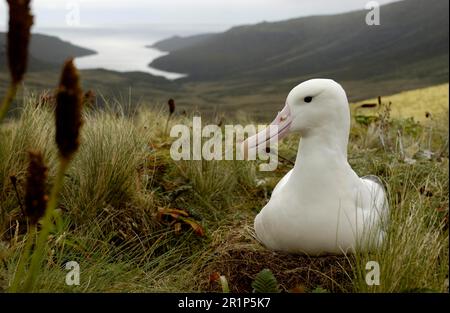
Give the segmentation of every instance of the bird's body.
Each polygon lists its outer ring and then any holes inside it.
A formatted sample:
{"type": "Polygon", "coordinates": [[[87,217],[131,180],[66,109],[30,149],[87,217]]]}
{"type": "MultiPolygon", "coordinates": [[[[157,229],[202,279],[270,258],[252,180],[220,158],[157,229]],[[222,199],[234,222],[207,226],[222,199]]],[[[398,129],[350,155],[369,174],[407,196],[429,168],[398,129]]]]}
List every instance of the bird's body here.
{"type": "Polygon", "coordinates": [[[385,219],[387,211],[384,189],[377,179],[370,177],[360,178],[347,162],[347,148],[350,125],[348,103],[345,93],[340,85],[330,80],[317,79],[305,82],[294,89],[288,97],[286,107],[277,118],[281,122],[288,121],[291,131],[298,130],[302,137],[294,168],[282,178],[273,191],[271,199],[256,217],[254,225],[257,237],[267,248],[294,253],[305,253],[309,255],[338,254],[352,252],[356,249],[372,249],[381,244],[383,237],[382,223],[385,219]],[[306,103],[302,102],[296,107],[297,102],[310,97],[316,102],[306,103]],[[296,117],[302,113],[301,119],[296,117]]]}

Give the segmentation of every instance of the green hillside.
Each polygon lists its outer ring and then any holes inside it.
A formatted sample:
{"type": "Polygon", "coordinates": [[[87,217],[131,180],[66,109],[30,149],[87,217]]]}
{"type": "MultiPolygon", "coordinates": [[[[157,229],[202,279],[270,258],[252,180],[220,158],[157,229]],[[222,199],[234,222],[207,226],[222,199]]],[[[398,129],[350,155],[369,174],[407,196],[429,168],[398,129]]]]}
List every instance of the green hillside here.
{"type": "MultiPolygon", "coordinates": [[[[205,115],[249,115],[252,119],[264,121],[273,116],[282,106],[289,91],[298,84],[310,78],[331,78],[342,84],[351,102],[432,86],[448,82],[448,23],[448,0],[406,0],[381,7],[381,26],[369,27],[364,23],[367,10],[328,16],[314,16],[279,22],[236,27],[224,33],[171,38],[155,43],[154,47],[171,53],[154,61],[152,65],[170,71],[191,73],[188,78],[173,81],[143,73],[124,73],[102,70],[82,70],[84,88],[93,90],[99,95],[98,100],[100,105],[104,103],[104,98],[123,100],[133,104],[142,103],[152,106],[167,102],[167,98],[175,98],[178,108],[189,111],[199,111],[205,115]]],[[[34,35],[28,71],[24,85],[27,92],[53,88],[58,81],[59,67],[67,56],[83,55],[92,52],[48,36],[34,35]]],[[[8,81],[7,71],[0,70],[0,93],[4,92],[8,81]]],[[[0,51],[0,64],[4,64],[4,52],[2,57],[0,51]]]]}
{"type": "Polygon", "coordinates": [[[150,46],[150,47],[158,49],[162,51],[172,52],[193,46],[206,40],[212,37],[214,34],[198,34],[200,35],[195,35],[187,37],[174,36],[170,38],[159,41],[150,46]]]}
{"type": "Polygon", "coordinates": [[[186,80],[205,81],[229,79],[256,80],[276,80],[290,78],[302,80],[312,77],[329,77],[342,81],[362,80],[367,81],[405,79],[418,79],[432,83],[448,81],[449,2],[445,0],[408,0],[385,5],[380,8],[381,25],[369,27],[365,23],[366,10],[330,16],[313,16],[272,23],[264,23],[233,28],[223,33],[207,37],[199,42],[177,50],[152,62],[153,67],[165,70],[191,74],[186,80]]]}
{"type": "MultiPolygon", "coordinates": [[[[435,117],[448,115],[449,111],[449,83],[407,91],[391,95],[382,96],[382,102],[391,102],[391,117],[396,118],[414,118],[415,121],[429,121],[435,117]]],[[[368,115],[375,115],[379,114],[379,107],[374,108],[360,108],[354,113],[368,115]]],[[[360,107],[364,104],[371,103],[377,103],[377,99],[371,99],[352,104],[353,107],[360,107]]]]}

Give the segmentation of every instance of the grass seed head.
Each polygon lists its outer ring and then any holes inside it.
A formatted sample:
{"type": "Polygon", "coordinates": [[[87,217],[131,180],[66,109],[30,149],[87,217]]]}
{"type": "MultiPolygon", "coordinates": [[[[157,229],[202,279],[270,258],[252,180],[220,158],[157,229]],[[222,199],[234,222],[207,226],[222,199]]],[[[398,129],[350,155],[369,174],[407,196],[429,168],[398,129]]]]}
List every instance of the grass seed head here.
{"type": "Polygon", "coordinates": [[[25,209],[25,213],[32,225],[36,225],[40,218],[42,218],[45,213],[48,198],[46,194],[45,187],[48,170],[44,163],[42,154],[38,152],[29,152],[29,159],[28,174],[26,184],[25,209]]]}
{"type": "Polygon", "coordinates": [[[96,95],[94,91],[92,90],[87,90],[89,91],[85,92],[83,101],[85,106],[89,107],[93,107],[95,105],[96,99],[96,95]]]}
{"type": "Polygon", "coordinates": [[[30,0],[7,0],[9,7],[9,29],[7,37],[7,48],[8,64],[10,71],[13,84],[17,84],[22,80],[26,70],[28,58],[28,48],[31,36],[30,31],[33,24],[33,17],[30,12],[30,0]]]}
{"type": "Polygon", "coordinates": [[[70,159],[72,155],[76,152],[79,146],[79,136],[82,123],[82,116],[83,94],[79,82],[79,74],[73,63],[73,59],[69,59],[65,64],[63,69],[59,86],[56,97],[56,142],[61,156],[66,159],[70,159]]]}
{"type": "Polygon", "coordinates": [[[169,110],[171,116],[175,111],[175,107],[176,108],[174,99],[169,99],[168,102],[169,110]]]}

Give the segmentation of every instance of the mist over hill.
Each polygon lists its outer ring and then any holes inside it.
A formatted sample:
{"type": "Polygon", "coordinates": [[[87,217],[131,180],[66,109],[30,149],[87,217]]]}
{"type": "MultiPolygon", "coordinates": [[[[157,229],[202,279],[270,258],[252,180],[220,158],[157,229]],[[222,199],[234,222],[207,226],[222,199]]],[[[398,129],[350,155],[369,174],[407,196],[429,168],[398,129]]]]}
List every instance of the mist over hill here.
{"type": "Polygon", "coordinates": [[[416,78],[434,82],[448,81],[449,2],[445,0],[405,0],[380,7],[381,26],[368,26],[365,22],[367,9],[338,15],[306,17],[285,21],[235,27],[223,33],[200,37],[174,38],[154,44],[172,52],[152,62],[151,66],[162,70],[189,73],[188,81],[212,81],[234,79],[265,80],[293,78],[304,79],[311,77],[331,77],[337,80],[372,80],[416,78]]]}

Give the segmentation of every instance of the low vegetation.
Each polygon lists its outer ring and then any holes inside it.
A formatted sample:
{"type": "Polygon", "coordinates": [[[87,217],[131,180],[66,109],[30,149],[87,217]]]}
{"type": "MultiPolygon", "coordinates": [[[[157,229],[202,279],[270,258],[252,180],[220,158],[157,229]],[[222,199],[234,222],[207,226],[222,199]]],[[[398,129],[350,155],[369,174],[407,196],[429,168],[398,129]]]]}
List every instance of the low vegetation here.
{"type": "MultiPolygon", "coordinates": [[[[353,122],[348,159],[359,175],[375,174],[381,178],[387,187],[391,209],[391,224],[385,244],[376,253],[313,258],[297,255],[288,255],[267,250],[256,241],[252,227],[254,217],[267,201],[275,184],[293,165],[284,159],[274,173],[258,172],[255,162],[235,161],[172,161],[169,150],[173,138],[168,137],[164,130],[169,112],[165,106],[158,111],[142,108],[133,112],[112,107],[101,110],[89,108],[85,109],[80,148],[67,171],[57,211],[61,218],[51,230],[45,250],[45,262],[37,277],[35,291],[79,292],[98,291],[104,292],[223,291],[223,278],[231,291],[253,292],[252,283],[259,273],[268,268],[277,281],[276,287],[285,292],[370,292],[447,291],[448,274],[448,114],[440,114],[419,123],[412,118],[404,120],[390,117],[389,107],[385,102],[369,122],[353,122]],[[80,263],[81,279],[79,286],[67,286],[65,282],[65,265],[69,260],[80,263]],[[368,286],[365,281],[366,263],[371,260],[379,262],[381,269],[380,286],[368,286]]],[[[47,191],[53,186],[57,168],[58,153],[53,141],[54,134],[53,119],[54,104],[51,98],[30,95],[24,98],[18,118],[4,123],[0,129],[0,235],[0,289],[9,290],[25,245],[30,224],[23,212],[29,149],[42,151],[45,164],[49,165],[47,191]]],[[[294,160],[299,138],[291,137],[280,144],[280,155],[287,160],[294,160]]],[[[192,123],[192,116],[175,112],[168,125],[192,123]]]]}

